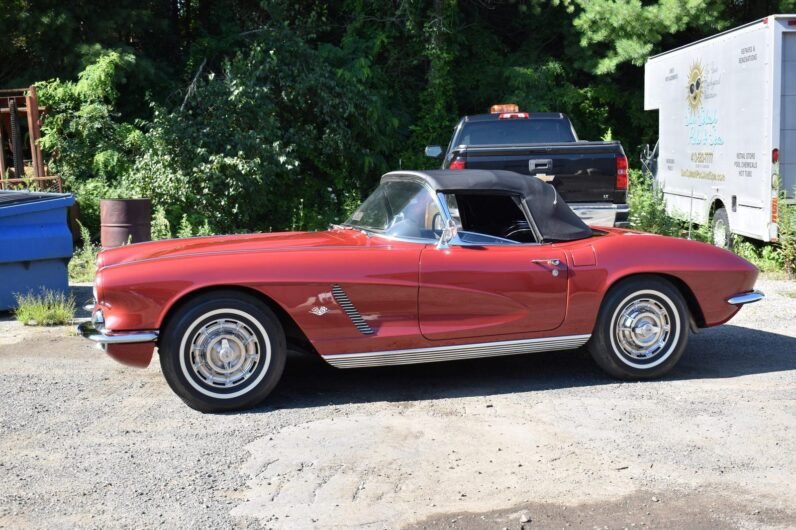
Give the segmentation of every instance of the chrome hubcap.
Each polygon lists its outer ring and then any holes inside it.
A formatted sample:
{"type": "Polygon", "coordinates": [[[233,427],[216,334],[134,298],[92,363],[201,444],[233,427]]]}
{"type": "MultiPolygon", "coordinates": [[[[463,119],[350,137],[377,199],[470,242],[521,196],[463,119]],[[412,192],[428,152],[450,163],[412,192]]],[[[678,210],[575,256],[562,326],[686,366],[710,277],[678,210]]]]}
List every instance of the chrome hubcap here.
{"type": "Polygon", "coordinates": [[[248,380],[256,369],[261,358],[260,344],[254,331],[243,322],[229,317],[209,322],[196,332],[191,343],[191,365],[195,374],[207,384],[218,387],[226,388],[238,385],[248,380]]]}
{"type": "Polygon", "coordinates": [[[672,330],[669,314],[664,306],[655,299],[647,298],[641,298],[633,301],[622,310],[616,320],[615,331],[616,342],[624,354],[635,359],[649,359],[659,354],[667,344],[672,330]]]}

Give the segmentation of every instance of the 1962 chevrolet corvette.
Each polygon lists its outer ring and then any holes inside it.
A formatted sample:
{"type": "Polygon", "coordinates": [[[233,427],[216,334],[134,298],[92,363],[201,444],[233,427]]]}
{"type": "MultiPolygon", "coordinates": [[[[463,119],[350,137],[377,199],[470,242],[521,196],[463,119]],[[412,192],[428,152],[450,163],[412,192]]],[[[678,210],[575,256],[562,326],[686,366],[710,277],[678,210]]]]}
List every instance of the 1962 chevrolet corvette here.
{"type": "Polygon", "coordinates": [[[315,352],[334,367],[349,368],[442,361],[588,347],[598,365],[612,376],[627,379],[657,378],[669,371],[683,354],[690,330],[723,324],[745,305],[764,296],[753,289],[758,269],[733,253],[701,243],[611,228],[589,229],[560,198],[554,187],[538,179],[503,171],[404,171],[385,174],[378,188],[345,223],[323,232],[221,236],[143,243],[103,251],[98,258],[93,319],[78,328],[83,336],[101,345],[112,358],[133,366],[147,367],[157,346],[167,384],[191,407],[206,412],[248,408],[261,403],[280,380],[289,346],[315,352]]]}

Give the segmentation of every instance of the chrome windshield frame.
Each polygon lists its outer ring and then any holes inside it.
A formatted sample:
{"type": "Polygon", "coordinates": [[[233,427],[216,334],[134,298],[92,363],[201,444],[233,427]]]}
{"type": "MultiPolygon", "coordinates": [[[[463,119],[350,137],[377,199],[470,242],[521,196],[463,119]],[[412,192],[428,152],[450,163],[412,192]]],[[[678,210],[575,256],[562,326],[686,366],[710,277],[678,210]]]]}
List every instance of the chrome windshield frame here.
{"type": "MultiPolygon", "coordinates": [[[[437,207],[443,219],[443,224],[446,224],[450,218],[450,214],[446,209],[443,211],[441,203],[436,191],[417,173],[413,172],[391,172],[383,177],[379,185],[380,186],[387,182],[404,182],[408,180],[419,185],[429,193],[434,203],[437,207]]],[[[431,239],[389,235],[377,230],[372,229],[349,224],[343,224],[342,226],[347,226],[367,233],[369,237],[378,237],[390,240],[414,243],[427,245],[430,244],[438,244],[441,238],[431,239]]]]}

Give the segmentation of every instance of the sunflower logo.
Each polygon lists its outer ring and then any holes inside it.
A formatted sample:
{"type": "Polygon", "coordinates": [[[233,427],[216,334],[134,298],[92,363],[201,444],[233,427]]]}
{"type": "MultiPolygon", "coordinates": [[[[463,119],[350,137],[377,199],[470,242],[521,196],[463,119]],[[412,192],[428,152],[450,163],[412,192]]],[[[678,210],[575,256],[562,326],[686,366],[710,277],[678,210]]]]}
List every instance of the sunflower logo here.
{"type": "Polygon", "coordinates": [[[703,80],[704,72],[702,66],[698,63],[694,63],[690,69],[688,77],[688,92],[687,96],[692,112],[696,112],[699,108],[702,101],[704,80],[703,80]]]}

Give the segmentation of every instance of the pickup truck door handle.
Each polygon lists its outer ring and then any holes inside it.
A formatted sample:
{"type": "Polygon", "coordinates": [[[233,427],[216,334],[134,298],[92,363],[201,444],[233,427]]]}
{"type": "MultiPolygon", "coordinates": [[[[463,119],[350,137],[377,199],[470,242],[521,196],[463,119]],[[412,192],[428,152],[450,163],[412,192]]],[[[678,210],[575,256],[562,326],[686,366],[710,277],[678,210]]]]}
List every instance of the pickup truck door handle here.
{"type": "Polygon", "coordinates": [[[552,169],[552,159],[547,159],[545,160],[529,160],[529,171],[533,171],[541,169],[552,169]]]}

